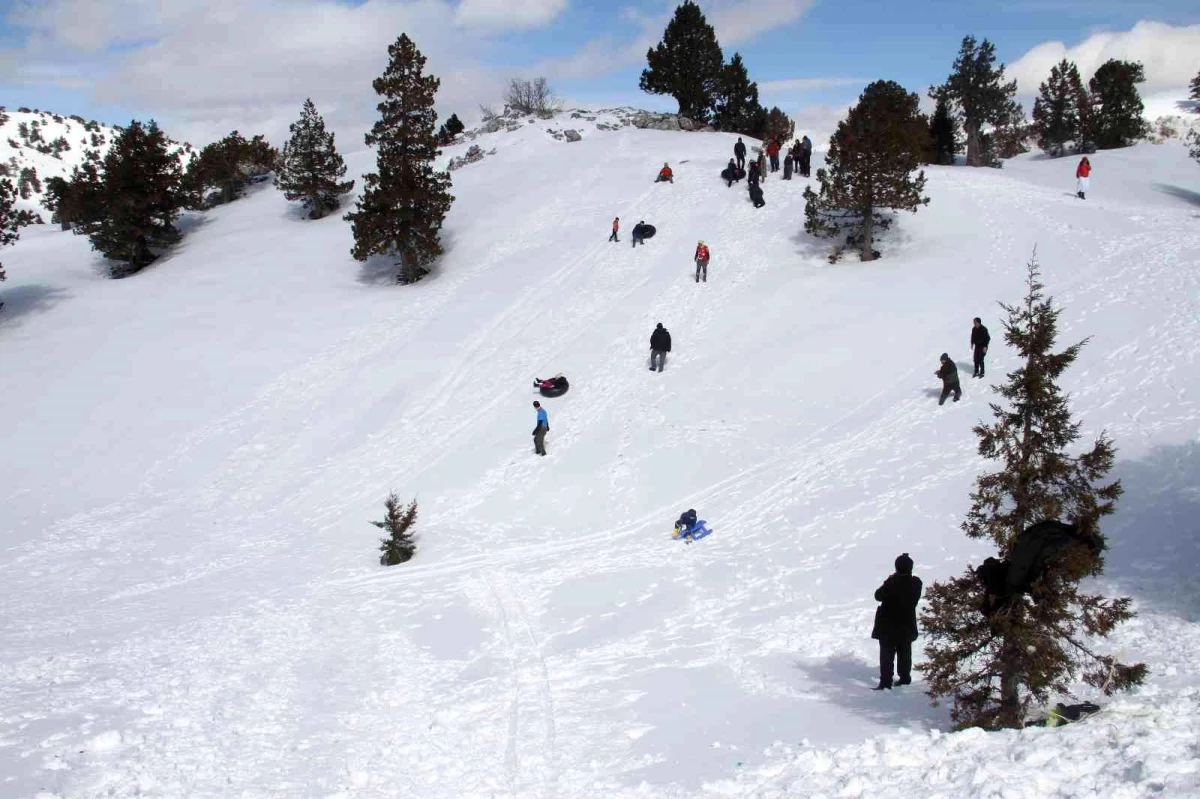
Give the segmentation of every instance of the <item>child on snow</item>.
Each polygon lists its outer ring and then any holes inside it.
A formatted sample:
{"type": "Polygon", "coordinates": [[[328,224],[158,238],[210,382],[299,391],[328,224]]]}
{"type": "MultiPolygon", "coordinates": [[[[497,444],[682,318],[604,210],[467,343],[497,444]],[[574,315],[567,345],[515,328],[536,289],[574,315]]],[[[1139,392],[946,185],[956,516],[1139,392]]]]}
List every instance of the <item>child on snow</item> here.
{"type": "Polygon", "coordinates": [[[1085,194],[1088,188],[1091,168],[1089,159],[1084,155],[1076,170],[1077,186],[1077,195],[1079,199],[1086,199],[1085,194]]]}

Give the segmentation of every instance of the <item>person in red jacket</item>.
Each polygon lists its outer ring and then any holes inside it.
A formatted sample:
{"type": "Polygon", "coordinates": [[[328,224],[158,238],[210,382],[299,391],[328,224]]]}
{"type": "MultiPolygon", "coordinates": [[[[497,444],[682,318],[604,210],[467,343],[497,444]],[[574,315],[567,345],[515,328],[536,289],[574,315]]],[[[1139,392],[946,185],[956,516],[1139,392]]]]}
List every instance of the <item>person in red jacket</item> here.
{"type": "Polygon", "coordinates": [[[779,153],[781,148],[778,140],[772,140],[767,146],[767,151],[770,161],[770,168],[772,172],[779,171],[779,153]]]}
{"type": "Polygon", "coordinates": [[[619,241],[618,237],[619,225],[619,217],[615,217],[613,221],[612,226],[612,232],[610,236],[609,240],[614,242],[619,241]]]}
{"type": "Polygon", "coordinates": [[[1077,195],[1079,199],[1086,199],[1085,194],[1088,188],[1091,166],[1088,158],[1084,156],[1078,166],[1076,171],[1077,185],[1077,195]]]}
{"type": "Polygon", "coordinates": [[[707,268],[710,255],[708,247],[703,241],[699,241],[695,253],[694,258],[696,265],[696,282],[707,281],[707,268]]]}

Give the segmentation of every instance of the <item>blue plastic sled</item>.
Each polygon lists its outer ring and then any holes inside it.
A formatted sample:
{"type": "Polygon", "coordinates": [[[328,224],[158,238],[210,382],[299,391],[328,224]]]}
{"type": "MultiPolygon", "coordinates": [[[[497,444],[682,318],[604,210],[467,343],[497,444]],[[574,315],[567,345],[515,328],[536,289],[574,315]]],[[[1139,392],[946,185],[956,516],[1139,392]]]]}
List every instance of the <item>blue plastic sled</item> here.
{"type": "Polygon", "coordinates": [[[682,531],[676,531],[672,536],[678,540],[682,540],[687,543],[704,538],[712,533],[705,520],[698,520],[695,525],[682,531]]]}

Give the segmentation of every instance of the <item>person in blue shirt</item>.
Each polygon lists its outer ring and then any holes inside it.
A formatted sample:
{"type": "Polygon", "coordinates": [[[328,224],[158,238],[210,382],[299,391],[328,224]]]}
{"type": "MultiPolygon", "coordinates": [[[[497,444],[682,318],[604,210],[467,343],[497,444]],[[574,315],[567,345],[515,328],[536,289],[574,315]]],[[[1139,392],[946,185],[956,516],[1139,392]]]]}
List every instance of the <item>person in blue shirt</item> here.
{"type": "Polygon", "coordinates": [[[533,433],[535,448],[535,453],[544,456],[546,455],[545,444],[545,436],[549,429],[547,411],[542,407],[538,401],[534,401],[533,405],[537,413],[537,420],[535,429],[533,433]]]}

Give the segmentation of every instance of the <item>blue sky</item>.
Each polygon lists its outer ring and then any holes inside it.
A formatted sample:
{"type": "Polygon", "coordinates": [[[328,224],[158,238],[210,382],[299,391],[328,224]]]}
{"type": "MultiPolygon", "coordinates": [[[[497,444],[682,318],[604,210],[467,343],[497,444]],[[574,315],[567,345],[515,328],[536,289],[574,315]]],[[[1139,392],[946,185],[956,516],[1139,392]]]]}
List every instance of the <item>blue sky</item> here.
{"type": "MultiPolygon", "coordinates": [[[[644,95],[636,88],[646,47],[658,40],[675,4],[666,0],[614,3],[574,0],[62,0],[0,0],[0,96],[9,108],[25,105],[119,123],[134,117],[160,119],[173,135],[202,141],[233,128],[277,135],[306,96],[312,96],[337,130],[356,132],[371,114],[370,80],[381,69],[388,41],[406,30],[430,58],[430,68],[444,78],[439,106],[469,116],[480,102],[493,102],[508,76],[546,74],[563,97],[585,104],[620,103],[672,110],[673,100],[644,95]]],[[[984,3],[925,0],[903,3],[820,0],[707,0],[701,3],[728,56],[740,51],[767,104],[777,104],[814,128],[826,127],[852,103],[866,81],[888,77],[919,93],[945,78],[963,34],[990,38],[1026,93],[1034,91],[1048,64],[1067,54],[1080,60],[1081,70],[1101,57],[1145,57],[1150,90],[1185,83],[1200,67],[1200,4],[1175,0],[1130,3],[1107,0],[1000,0],[984,3]]]]}

